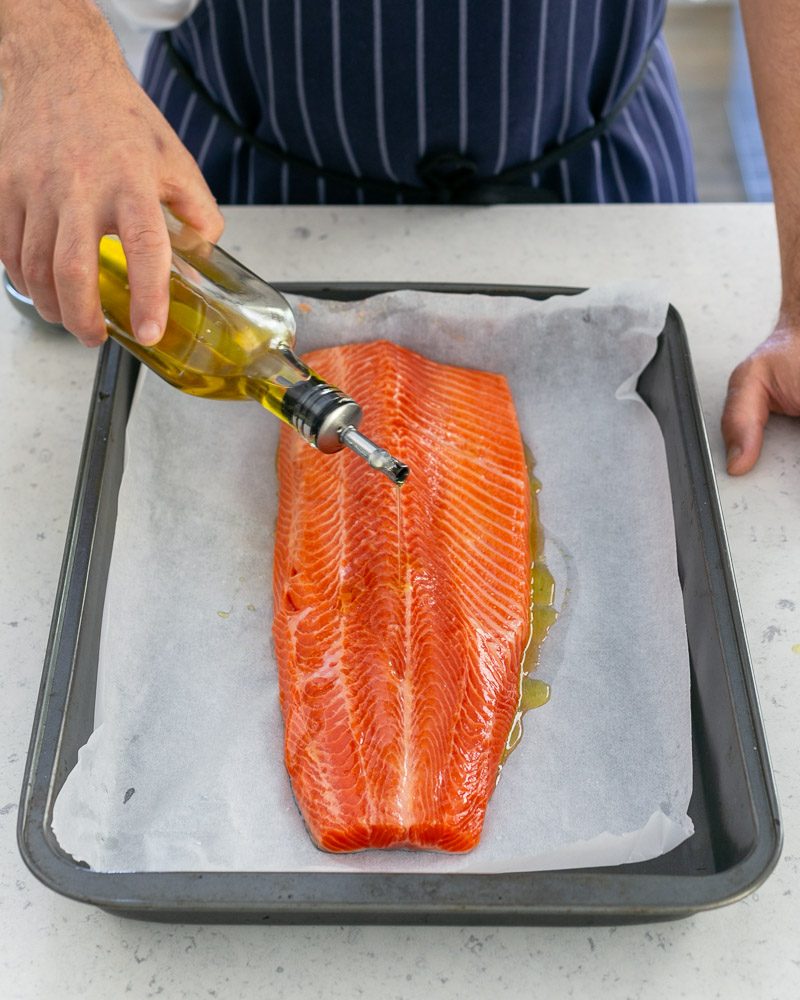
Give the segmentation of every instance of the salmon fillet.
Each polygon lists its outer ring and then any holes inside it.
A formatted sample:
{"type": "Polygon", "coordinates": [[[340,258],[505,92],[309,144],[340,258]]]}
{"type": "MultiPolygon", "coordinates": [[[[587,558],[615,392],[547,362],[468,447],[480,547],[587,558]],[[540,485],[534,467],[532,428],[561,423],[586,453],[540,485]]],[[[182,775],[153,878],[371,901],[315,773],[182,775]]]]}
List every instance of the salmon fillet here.
{"type": "Polygon", "coordinates": [[[338,852],[395,847],[465,852],[477,845],[503,751],[518,707],[521,663],[530,621],[530,481],[511,395],[503,376],[442,365],[386,341],[315,350],[304,358],[314,370],[358,400],[365,412],[362,431],[411,467],[408,482],[399,490],[350,451],[321,457],[291,429],[282,427],[278,461],[280,495],[274,561],[274,640],[285,729],[285,761],[296,799],[312,838],[321,849],[338,852]]]}

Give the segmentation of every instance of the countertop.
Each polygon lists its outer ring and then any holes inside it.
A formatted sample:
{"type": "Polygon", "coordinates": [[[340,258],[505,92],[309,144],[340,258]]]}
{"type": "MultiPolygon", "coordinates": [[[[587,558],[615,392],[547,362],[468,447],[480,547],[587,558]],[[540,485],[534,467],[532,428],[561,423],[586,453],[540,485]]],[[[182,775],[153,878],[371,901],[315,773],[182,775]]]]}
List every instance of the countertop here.
{"type": "MultiPolygon", "coordinates": [[[[0,296],[0,687],[0,994],[4,998],[220,997],[393,998],[491,996],[500,997],[756,997],[760,999],[800,997],[800,769],[796,766],[800,706],[800,426],[784,417],[770,421],[764,453],[754,473],[736,480],[719,471],[718,482],[783,816],[785,844],[777,868],[758,891],[735,904],[681,921],[635,926],[571,928],[415,927],[237,927],[145,924],[118,918],[60,897],[41,886],[22,864],[16,845],[17,806],[80,451],[96,356],[69,337],[25,320],[0,296]]],[[[410,280],[585,285],[642,277],[661,281],[686,323],[716,468],[725,470],[718,421],[729,371],[771,328],[779,297],[777,246],[771,206],[508,206],[489,208],[230,208],[223,245],[269,280],[410,280]]]]}

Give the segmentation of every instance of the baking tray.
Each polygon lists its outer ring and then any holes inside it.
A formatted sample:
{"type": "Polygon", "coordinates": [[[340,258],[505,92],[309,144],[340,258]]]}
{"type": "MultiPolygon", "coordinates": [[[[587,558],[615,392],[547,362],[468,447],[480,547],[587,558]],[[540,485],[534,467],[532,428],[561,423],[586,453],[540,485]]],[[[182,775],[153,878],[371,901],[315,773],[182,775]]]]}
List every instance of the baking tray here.
{"type": "MultiPolygon", "coordinates": [[[[139,363],[110,341],[100,355],[24,780],[18,826],[19,850],[34,875],[55,891],[121,915],[148,919],[209,922],[522,924],[609,924],[678,918],[735,901],[757,888],[776,864],[781,848],[781,824],[757,697],[686,336],[679,314],[670,307],[655,357],[640,377],[638,391],[659,421],[666,444],[690,656],[694,787],[689,809],[696,833],[669,853],[651,861],[615,867],[505,874],[350,874],[231,872],[103,873],[91,871],[61,849],[52,831],[52,805],[92,731],[101,617],[123,465],[124,434],[139,363]]],[[[400,288],[541,298],[579,290],[543,287],[434,284],[305,284],[282,285],[284,291],[328,299],[358,299],[400,288]]]]}

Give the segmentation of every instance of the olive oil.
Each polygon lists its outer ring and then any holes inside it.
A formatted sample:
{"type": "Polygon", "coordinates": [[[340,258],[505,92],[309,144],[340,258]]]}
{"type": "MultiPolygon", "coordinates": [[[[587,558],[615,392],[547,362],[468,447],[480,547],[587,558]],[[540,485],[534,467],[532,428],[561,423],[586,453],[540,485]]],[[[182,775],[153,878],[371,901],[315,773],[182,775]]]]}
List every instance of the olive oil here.
{"type": "MultiPolygon", "coordinates": [[[[287,420],[282,405],[288,387],[316,376],[291,353],[295,329],[287,322],[283,326],[271,316],[269,325],[258,321],[217,289],[211,294],[203,294],[206,278],[197,268],[173,266],[170,277],[170,301],[168,319],[163,337],[156,345],[144,346],[134,338],[130,324],[130,293],[125,256],[120,241],[115,236],[105,236],[100,243],[99,288],[109,333],[149,367],[171,384],[188,394],[223,400],[254,399],[280,419],[287,420]]],[[[219,267],[211,271],[219,282],[219,267]]]]}
{"type": "MultiPolygon", "coordinates": [[[[559,614],[555,606],[555,581],[544,560],[544,534],[540,520],[538,498],[542,483],[533,475],[534,459],[528,447],[524,445],[525,458],[531,485],[531,505],[529,531],[530,572],[529,581],[529,632],[519,668],[519,698],[516,712],[500,763],[499,773],[508,757],[518,745],[523,736],[523,715],[548,703],[550,696],[550,685],[533,676],[537,667],[542,644],[559,614]]],[[[398,488],[395,493],[396,499],[397,534],[400,543],[398,547],[398,578],[403,580],[407,592],[412,586],[409,576],[409,568],[402,565],[404,522],[401,492],[398,488]]]]}
{"type": "Polygon", "coordinates": [[[551,689],[547,683],[532,676],[537,668],[542,644],[558,615],[555,605],[555,581],[544,560],[544,534],[539,515],[538,495],[541,489],[541,482],[533,475],[534,461],[533,456],[526,444],[525,455],[531,483],[531,510],[529,534],[531,562],[530,575],[530,619],[529,636],[520,667],[520,692],[517,710],[500,764],[501,769],[510,754],[518,746],[523,734],[523,717],[525,713],[548,703],[551,689]]]}
{"type": "Polygon", "coordinates": [[[220,400],[254,400],[296,430],[307,442],[322,452],[332,453],[347,447],[398,486],[405,482],[409,468],[357,431],[363,414],[357,403],[309,369],[293,352],[296,325],[293,311],[284,297],[220,248],[166,213],[172,256],[168,318],[162,339],[156,345],[142,345],[133,335],[130,318],[130,291],[126,258],[119,238],[105,235],[99,244],[99,294],[109,334],[171,385],[188,394],[220,400]]]}

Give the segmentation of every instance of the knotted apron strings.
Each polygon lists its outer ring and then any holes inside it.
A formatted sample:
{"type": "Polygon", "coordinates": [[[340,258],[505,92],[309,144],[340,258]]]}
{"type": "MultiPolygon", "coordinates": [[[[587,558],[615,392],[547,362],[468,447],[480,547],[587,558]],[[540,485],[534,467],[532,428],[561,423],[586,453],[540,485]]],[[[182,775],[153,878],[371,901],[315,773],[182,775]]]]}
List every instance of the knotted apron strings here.
{"type": "Polygon", "coordinates": [[[422,185],[415,185],[348,173],[324,167],[286,151],[256,135],[233,118],[226,109],[210,95],[175,48],[170,32],[161,33],[159,37],[175,70],[213,114],[233,133],[262,154],[313,177],[343,183],[383,197],[393,203],[399,196],[414,202],[441,204],[484,204],[555,202],[559,199],[553,191],[531,185],[532,174],[540,174],[586,147],[609,130],[637,91],[649,66],[660,29],[660,25],[648,44],[636,73],[626,89],[603,117],[563,142],[552,146],[535,159],[512,166],[493,176],[479,176],[474,161],[458,152],[435,153],[422,158],[416,167],[422,185]]]}

